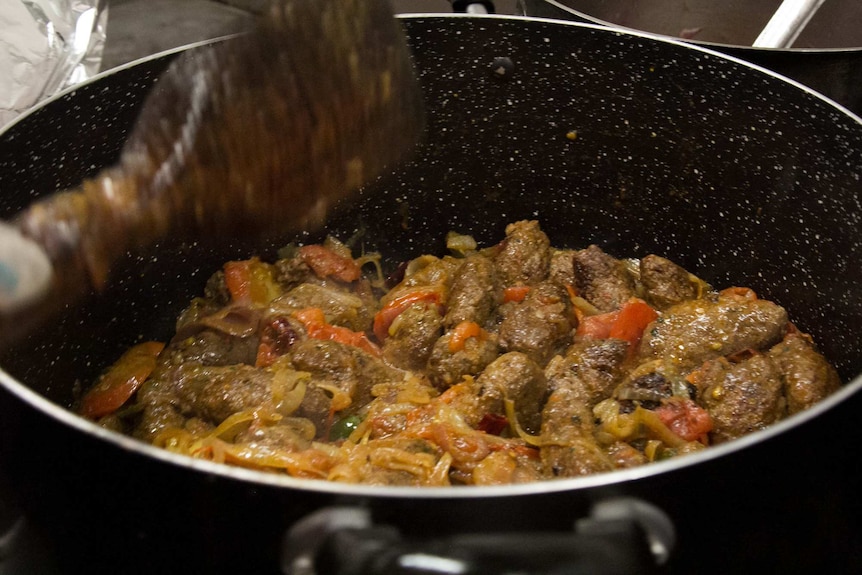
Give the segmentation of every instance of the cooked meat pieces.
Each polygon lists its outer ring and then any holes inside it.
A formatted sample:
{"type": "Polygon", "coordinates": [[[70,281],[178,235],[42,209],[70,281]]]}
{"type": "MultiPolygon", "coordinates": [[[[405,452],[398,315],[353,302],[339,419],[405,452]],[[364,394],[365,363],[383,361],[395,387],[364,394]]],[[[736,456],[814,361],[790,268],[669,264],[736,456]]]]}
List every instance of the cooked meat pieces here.
{"type": "Polygon", "coordinates": [[[328,427],[331,423],[332,403],[332,397],[327,391],[313,383],[306,388],[306,390],[301,404],[294,414],[295,416],[307,419],[314,425],[316,438],[325,440],[328,431],[328,427]]]}
{"type": "Polygon", "coordinates": [[[176,404],[175,395],[169,382],[151,378],[139,389],[137,403],[141,411],[139,423],[132,432],[134,436],[147,442],[153,442],[165,429],[182,429],[187,419],[180,411],[176,404]]]}
{"type": "Polygon", "coordinates": [[[693,369],[708,360],[749,350],[765,350],[781,340],[787,328],[788,317],[785,309],[769,301],[727,294],[714,300],[702,299],[683,302],[670,308],[646,329],[640,346],[639,355],[641,360],[660,359],[680,370],[693,369]]]}
{"type": "Polygon", "coordinates": [[[294,248],[290,257],[280,258],[274,264],[274,276],[276,280],[285,290],[289,290],[297,286],[307,282],[316,282],[317,278],[311,269],[298,254],[298,250],[294,248]]]}
{"type": "Polygon", "coordinates": [[[617,441],[606,447],[606,451],[608,456],[612,461],[615,468],[622,468],[620,469],[635,467],[648,463],[648,460],[644,453],[628,443],[621,441],[617,441]]]}
{"type": "Polygon", "coordinates": [[[636,295],[634,280],[628,272],[622,262],[606,253],[597,246],[592,245],[585,249],[576,251],[573,256],[573,270],[575,282],[574,287],[578,294],[602,312],[609,312],[618,309],[627,301],[636,295]]]}
{"type": "MultiPolygon", "coordinates": [[[[442,257],[423,255],[405,263],[391,283],[370,274],[347,282],[326,271],[327,258],[306,262],[295,254],[269,265],[256,258],[231,264],[211,277],[203,297],[194,299],[178,320],[176,335],[164,349],[130,404],[102,417],[99,424],[181,452],[299,476],[387,485],[492,485],[584,475],[637,466],[659,458],[679,456],[743,436],[814,405],[840,387],[838,376],[809,338],[789,323],[786,310],[741,287],[718,292],[676,264],[655,254],[637,260],[618,260],[595,245],[579,250],[554,248],[535,220],[509,224],[502,242],[486,248],[470,247],[442,257]]],[[[360,267],[339,247],[337,265],[360,267]]],[[[118,382],[138,374],[116,369],[118,382]]],[[[324,255],[323,245],[304,252],[324,255]]]]}
{"type": "Polygon", "coordinates": [[[556,356],[548,364],[545,371],[549,387],[553,390],[567,387],[572,398],[589,407],[610,396],[623,374],[622,368],[628,352],[628,342],[615,339],[586,339],[576,343],[562,356],[556,356]]]}
{"type": "Polygon", "coordinates": [[[546,475],[550,477],[574,477],[609,471],[614,468],[613,461],[597,443],[593,434],[594,428],[592,412],[583,401],[576,390],[568,387],[561,387],[552,392],[543,410],[541,428],[544,445],[540,449],[540,455],[546,475]]]}
{"type": "Polygon", "coordinates": [[[788,413],[793,414],[809,408],[839,389],[841,382],[836,371],[817,350],[809,338],[803,334],[794,332],[787,335],[782,342],[772,348],[768,355],[778,365],[783,377],[788,413]]]}
{"type": "Polygon", "coordinates": [[[233,439],[236,444],[248,444],[261,447],[268,447],[288,451],[300,451],[311,447],[311,442],[308,438],[303,436],[293,427],[289,425],[276,425],[266,426],[253,422],[247,429],[242,431],[233,439]]]}
{"type": "Polygon", "coordinates": [[[785,410],[785,404],[781,374],[773,361],[763,354],[757,354],[739,363],[731,363],[723,358],[709,362],[702,367],[696,379],[699,401],[707,410],[713,422],[713,431],[709,434],[713,443],[722,443],[764,428],[782,418],[785,410]]]}
{"type": "Polygon", "coordinates": [[[640,281],[644,288],[645,299],[656,308],[662,310],[679,303],[689,300],[695,299],[699,296],[697,282],[686,270],[667,259],[656,255],[648,255],[640,260],[640,281]]]}
{"type": "Polygon", "coordinates": [[[429,379],[439,388],[447,388],[461,381],[465,375],[474,376],[482,372],[486,366],[496,359],[499,353],[497,334],[487,333],[482,336],[468,338],[464,341],[463,348],[455,351],[451,350],[452,332],[448,332],[438,339],[433,348],[427,366],[429,379]]]}
{"type": "Polygon", "coordinates": [[[548,280],[562,287],[575,286],[574,267],[574,258],[575,250],[563,249],[557,249],[551,248],[551,255],[548,280]]]}
{"type": "Polygon", "coordinates": [[[169,374],[180,410],[185,414],[193,415],[218,423],[237,412],[256,408],[263,405],[272,405],[273,397],[271,385],[273,374],[248,365],[206,366],[190,363],[184,363],[174,368],[169,374]]]}
{"type": "Polygon", "coordinates": [[[209,329],[205,329],[187,336],[175,338],[163,351],[159,357],[157,366],[152,374],[141,386],[137,394],[137,403],[141,413],[140,420],[135,427],[134,435],[147,441],[151,441],[162,431],[168,428],[181,428],[185,422],[190,407],[182,401],[177,386],[177,377],[182,372],[177,370],[183,366],[192,366],[203,369],[247,363],[253,363],[258,342],[257,337],[238,337],[209,329]]]}
{"type": "Polygon", "coordinates": [[[450,257],[442,258],[427,255],[416,258],[407,264],[403,280],[380,298],[381,306],[408,293],[414,292],[419,288],[430,288],[441,293],[447,293],[453,281],[453,274],[460,264],[460,261],[450,257]]]}
{"type": "Polygon", "coordinates": [[[391,367],[357,347],[332,341],[309,339],[298,343],[292,347],[289,357],[294,370],[311,373],[314,379],[332,382],[340,389],[351,397],[353,403],[348,413],[366,404],[372,400],[371,389],[375,384],[403,380],[403,372],[391,367]]]}
{"type": "Polygon", "coordinates": [[[428,304],[420,303],[409,306],[395,319],[383,344],[383,357],[388,363],[399,368],[418,371],[424,369],[431,354],[434,345],[443,332],[443,320],[436,304],[428,304]]]}
{"type": "Polygon", "coordinates": [[[289,316],[291,312],[309,308],[317,308],[323,311],[328,323],[346,327],[354,331],[363,331],[370,328],[374,312],[373,304],[340,286],[305,283],[297,286],[271,302],[267,315],[280,315],[289,316]]]}
{"type": "Polygon", "coordinates": [[[573,329],[568,295],[564,289],[553,283],[543,282],[532,287],[522,302],[511,302],[501,307],[502,321],[499,327],[500,345],[503,350],[523,352],[537,363],[545,364],[549,358],[563,350],[571,342],[573,329]]]}
{"type": "Polygon", "coordinates": [[[670,398],[673,394],[673,386],[663,375],[654,371],[641,374],[634,377],[629,377],[613,391],[613,396],[621,401],[621,409],[625,412],[632,411],[639,405],[647,409],[654,409],[660,405],[663,400],[670,398]]]}
{"type": "Polygon", "coordinates": [[[259,340],[256,335],[249,337],[235,336],[224,332],[211,329],[205,329],[188,336],[174,339],[165,349],[161,356],[160,361],[164,364],[178,365],[189,362],[211,366],[247,363],[253,363],[256,356],[259,340]]]}
{"type": "Polygon", "coordinates": [[[550,242],[548,237],[540,228],[537,221],[520,221],[507,225],[506,230],[506,236],[499,246],[499,251],[494,260],[503,286],[530,285],[544,281],[548,276],[550,260],[550,242]]]}
{"type": "Polygon", "coordinates": [[[541,424],[541,411],[548,394],[547,382],[540,366],[533,361],[525,354],[517,352],[510,352],[502,355],[488,366],[476,380],[478,391],[478,408],[481,412],[478,418],[474,416],[472,420],[479,421],[485,413],[505,415],[504,400],[508,399],[514,402],[515,412],[522,427],[531,432],[538,431],[541,424]]]}
{"type": "Polygon", "coordinates": [[[489,258],[477,254],[469,256],[457,267],[446,304],[447,310],[444,319],[444,325],[448,330],[464,321],[472,321],[484,327],[492,319],[498,303],[500,287],[495,266],[489,258]]]}

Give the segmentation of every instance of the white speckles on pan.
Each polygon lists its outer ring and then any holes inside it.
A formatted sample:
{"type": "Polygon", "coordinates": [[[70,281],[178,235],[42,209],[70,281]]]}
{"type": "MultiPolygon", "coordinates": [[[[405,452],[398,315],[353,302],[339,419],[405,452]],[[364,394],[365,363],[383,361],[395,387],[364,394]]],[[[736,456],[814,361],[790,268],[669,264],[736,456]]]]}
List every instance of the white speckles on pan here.
{"type": "MultiPolygon", "coordinates": [[[[427,96],[428,134],[419,156],[402,170],[369,186],[359,202],[331,222],[331,230],[345,239],[361,231],[361,245],[399,259],[444,249],[444,233],[452,229],[474,234],[482,244],[501,238],[506,222],[537,217],[556,245],[583,246],[595,242],[617,256],[665,255],[718,285],[746,285],[786,306],[803,330],[812,332],[847,380],[862,371],[860,269],[859,195],[862,190],[862,126],[856,118],[801,87],[737,61],[677,43],[572,24],[502,17],[418,16],[403,19],[427,96]]],[[[0,139],[0,214],[7,217],[32,200],[31,189],[43,194],[71,184],[114,159],[143,94],[167,62],[155,59],[104,78],[55,101],[13,126],[0,139]]],[[[25,381],[36,381],[48,370],[91,376],[139,337],[165,337],[172,318],[224,259],[263,250],[262,246],[235,243],[212,251],[195,246],[163,246],[157,258],[132,259],[105,297],[74,313],[54,331],[62,335],[54,367],[38,366],[23,359],[2,357],[6,370],[25,381]],[[93,341],[75,339],[83,324],[93,341]]],[[[56,388],[54,400],[67,400],[56,388]]]]}

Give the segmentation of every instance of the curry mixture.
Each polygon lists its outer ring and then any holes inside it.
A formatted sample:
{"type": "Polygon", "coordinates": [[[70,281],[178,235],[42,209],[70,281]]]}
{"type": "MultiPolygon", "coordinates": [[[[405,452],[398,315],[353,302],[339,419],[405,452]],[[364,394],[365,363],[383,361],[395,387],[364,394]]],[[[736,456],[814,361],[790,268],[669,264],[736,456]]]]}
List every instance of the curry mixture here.
{"type": "Polygon", "coordinates": [[[170,342],[143,342],[129,349],[80,399],[78,412],[106,426],[171,451],[194,457],[299,477],[354,483],[419,486],[511,484],[600,473],[691,453],[754,432],[815,404],[840,386],[838,375],[779,305],[759,298],[751,289],[736,287],[717,290],[660,255],[618,260],[594,245],[581,249],[555,249],[536,221],[510,223],[501,242],[481,249],[470,236],[450,232],[446,240],[449,256],[423,255],[400,266],[396,274],[384,280],[376,253],[355,258],[347,247],[331,237],[321,244],[287,247],[272,264],[256,258],[225,263],[179,317],[170,342]]]}

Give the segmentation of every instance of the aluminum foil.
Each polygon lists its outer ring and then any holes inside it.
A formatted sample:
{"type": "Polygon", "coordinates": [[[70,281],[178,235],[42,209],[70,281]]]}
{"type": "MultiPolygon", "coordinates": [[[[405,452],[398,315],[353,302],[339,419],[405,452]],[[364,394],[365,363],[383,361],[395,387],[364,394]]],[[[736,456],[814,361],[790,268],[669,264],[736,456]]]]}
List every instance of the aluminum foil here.
{"type": "Polygon", "coordinates": [[[107,0],[0,0],[0,114],[1,127],[43,99],[95,75],[100,68],[107,24],[107,0]]]}

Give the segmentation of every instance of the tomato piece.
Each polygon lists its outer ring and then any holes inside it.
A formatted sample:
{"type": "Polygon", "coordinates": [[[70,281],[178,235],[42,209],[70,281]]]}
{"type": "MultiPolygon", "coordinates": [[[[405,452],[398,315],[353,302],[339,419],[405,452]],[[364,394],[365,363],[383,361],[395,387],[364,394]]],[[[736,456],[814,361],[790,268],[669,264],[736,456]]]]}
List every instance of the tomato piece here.
{"type": "Polygon", "coordinates": [[[378,340],[382,342],[388,335],[389,328],[397,316],[413,304],[420,303],[439,303],[441,294],[437,291],[428,289],[420,289],[395,298],[387,303],[375,316],[373,326],[373,331],[378,340]]]}
{"type": "Polygon", "coordinates": [[[637,298],[632,298],[617,311],[582,317],[575,334],[582,336],[589,336],[600,339],[612,338],[628,341],[632,350],[638,345],[647,326],[658,317],[658,313],[644,301],[637,298]]]}
{"type": "Polygon", "coordinates": [[[79,413],[85,417],[95,419],[111,414],[124,405],[134,394],[155,368],[158,356],[165,347],[164,343],[151,341],[138,344],[126,351],[82,398],[79,413]]]}
{"type": "Polygon", "coordinates": [[[477,429],[491,435],[499,436],[509,425],[508,417],[490,412],[484,415],[477,426],[477,429]]]}
{"type": "Polygon", "coordinates": [[[299,336],[290,324],[287,318],[279,316],[268,322],[261,331],[261,335],[255,362],[255,367],[267,367],[273,364],[277,358],[285,354],[297,340],[299,336]]]}
{"type": "Polygon", "coordinates": [[[369,340],[364,333],[356,332],[344,327],[332,325],[328,323],[322,310],[318,308],[306,308],[293,314],[304,326],[309,337],[316,339],[334,341],[359,348],[374,356],[379,357],[381,353],[379,347],[369,340]]]}
{"type": "Polygon", "coordinates": [[[271,268],[256,257],[249,260],[227,262],[223,268],[225,276],[225,283],[230,294],[233,302],[242,305],[252,305],[261,307],[267,304],[280,295],[280,289],[273,277],[271,268]]]}
{"type": "Polygon", "coordinates": [[[462,321],[453,328],[450,340],[448,346],[450,352],[454,354],[464,349],[467,339],[474,337],[484,340],[487,336],[486,332],[477,323],[470,321],[462,321]]]}
{"type": "Polygon", "coordinates": [[[708,433],[713,429],[713,423],[708,412],[690,399],[680,398],[672,398],[655,410],[656,415],[671,431],[686,441],[700,441],[705,444],[708,442],[708,433]]]}
{"type": "Polygon", "coordinates": [[[644,301],[636,298],[631,298],[620,310],[610,330],[609,337],[617,339],[621,339],[629,342],[632,348],[636,347],[640,342],[645,328],[659,316],[656,311],[644,301]]]}
{"type": "Polygon", "coordinates": [[[504,303],[513,302],[519,303],[524,300],[531,289],[530,286],[511,286],[504,289],[503,298],[504,303]]]}
{"type": "Polygon", "coordinates": [[[308,265],[317,276],[321,278],[332,277],[341,281],[348,282],[356,281],[361,275],[360,268],[353,259],[339,254],[330,249],[318,244],[302,246],[298,251],[300,257],[304,263],[308,265]]]}
{"type": "Polygon", "coordinates": [[[605,339],[610,337],[611,330],[619,312],[610,312],[608,313],[582,317],[575,334],[582,336],[588,336],[600,339],[605,339]]]}

